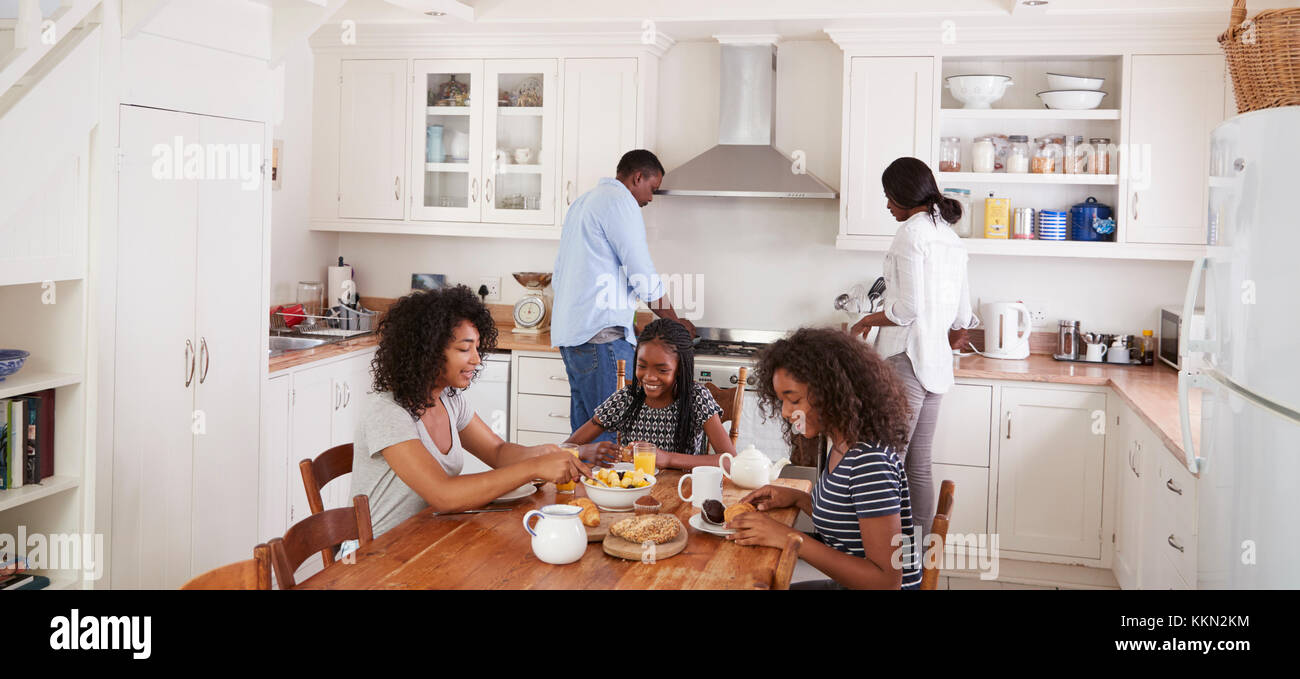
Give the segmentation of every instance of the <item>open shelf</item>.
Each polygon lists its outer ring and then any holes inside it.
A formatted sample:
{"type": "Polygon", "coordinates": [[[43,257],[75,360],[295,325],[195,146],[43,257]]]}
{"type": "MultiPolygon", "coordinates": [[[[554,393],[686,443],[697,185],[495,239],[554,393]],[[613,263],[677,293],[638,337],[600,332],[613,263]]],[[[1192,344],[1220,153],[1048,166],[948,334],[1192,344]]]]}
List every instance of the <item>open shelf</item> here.
{"type": "Polygon", "coordinates": [[[40,484],[26,485],[16,489],[0,490],[0,511],[4,511],[65,491],[78,487],[82,481],[79,477],[55,475],[42,480],[40,484]]]}
{"type": "Polygon", "coordinates": [[[426,110],[427,115],[448,116],[469,116],[471,113],[471,107],[467,106],[428,106],[426,110]]]}
{"type": "Polygon", "coordinates": [[[949,108],[940,110],[941,117],[945,119],[1000,120],[1120,120],[1120,110],[1113,109],[1067,110],[1045,109],[979,109],[949,108]]]}
{"type": "Polygon", "coordinates": [[[938,177],[940,184],[981,183],[1018,184],[1039,185],[1043,184],[1088,185],[1096,185],[1113,186],[1118,184],[1118,175],[1068,174],[1046,174],[997,172],[991,173],[961,172],[939,172],[938,177]]]}
{"type": "MultiPolygon", "coordinates": [[[[960,240],[971,255],[989,255],[1113,259],[1134,259],[1180,261],[1189,261],[1205,255],[1207,247],[1200,245],[1172,245],[1102,242],[1022,240],[1007,239],[964,238],[960,240]]],[[[892,244],[893,236],[841,236],[836,241],[836,249],[872,251],[887,251],[892,244]]]]}
{"type": "Polygon", "coordinates": [[[79,374],[46,372],[24,368],[17,373],[8,377],[0,382],[0,399],[8,398],[45,389],[61,387],[81,383],[83,377],[79,374]]]}

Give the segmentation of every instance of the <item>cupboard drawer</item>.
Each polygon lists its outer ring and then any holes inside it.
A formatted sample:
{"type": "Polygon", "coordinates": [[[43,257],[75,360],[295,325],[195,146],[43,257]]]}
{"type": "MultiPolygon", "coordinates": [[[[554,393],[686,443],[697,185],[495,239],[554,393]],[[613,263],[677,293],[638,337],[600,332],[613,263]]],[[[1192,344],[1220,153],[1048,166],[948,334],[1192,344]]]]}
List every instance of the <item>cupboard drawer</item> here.
{"type": "Polygon", "coordinates": [[[540,394],[567,397],[571,395],[567,374],[563,360],[558,357],[554,359],[533,357],[519,357],[518,362],[518,394],[540,394]]]}
{"type": "Polygon", "coordinates": [[[568,432],[561,433],[526,431],[520,430],[517,434],[517,438],[516,443],[523,446],[532,446],[548,444],[559,444],[564,442],[568,436],[568,432]]]}
{"type": "Polygon", "coordinates": [[[567,435],[571,433],[570,422],[570,399],[566,397],[548,396],[520,393],[518,397],[518,429],[539,432],[548,432],[567,435]]]}
{"type": "Polygon", "coordinates": [[[1195,586],[1197,565],[1196,524],[1197,503],[1195,480],[1187,471],[1163,449],[1159,452],[1170,458],[1161,462],[1160,491],[1166,498],[1165,513],[1167,530],[1159,536],[1164,545],[1164,551],[1175,567],[1182,580],[1191,585],[1195,586]],[[1170,535],[1180,549],[1170,543],[1170,535]]]}

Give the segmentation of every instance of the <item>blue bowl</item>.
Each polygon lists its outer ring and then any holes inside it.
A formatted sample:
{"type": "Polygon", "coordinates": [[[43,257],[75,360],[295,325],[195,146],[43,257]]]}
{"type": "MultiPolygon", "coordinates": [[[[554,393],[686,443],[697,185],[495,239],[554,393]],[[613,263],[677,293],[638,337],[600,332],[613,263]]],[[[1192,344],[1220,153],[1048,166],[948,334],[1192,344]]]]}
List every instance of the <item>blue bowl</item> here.
{"type": "Polygon", "coordinates": [[[17,373],[23,365],[26,359],[30,356],[29,352],[22,350],[11,350],[5,349],[0,351],[0,381],[2,381],[8,376],[17,373]]]}

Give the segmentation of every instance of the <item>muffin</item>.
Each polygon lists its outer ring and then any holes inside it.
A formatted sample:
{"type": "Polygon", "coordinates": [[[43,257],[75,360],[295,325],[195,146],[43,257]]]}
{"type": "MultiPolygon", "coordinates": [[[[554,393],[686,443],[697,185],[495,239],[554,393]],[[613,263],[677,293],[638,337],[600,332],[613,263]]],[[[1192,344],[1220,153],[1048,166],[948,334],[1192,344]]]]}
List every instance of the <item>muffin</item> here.
{"type": "Polygon", "coordinates": [[[660,513],[662,505],[660,501],[649,495],[647,495],[637,499],[634,504],[633,508],[636,515],[651,515],[660,513]]]}
{"type": "Polygon", "coordinates": [[[724,515],[725,509],[724,505],[720,501],[713,499],[709,499],[702,504],[701,513],[706,522],[717,525],[721,525],[725,523],[725,519],[724,515]]]}

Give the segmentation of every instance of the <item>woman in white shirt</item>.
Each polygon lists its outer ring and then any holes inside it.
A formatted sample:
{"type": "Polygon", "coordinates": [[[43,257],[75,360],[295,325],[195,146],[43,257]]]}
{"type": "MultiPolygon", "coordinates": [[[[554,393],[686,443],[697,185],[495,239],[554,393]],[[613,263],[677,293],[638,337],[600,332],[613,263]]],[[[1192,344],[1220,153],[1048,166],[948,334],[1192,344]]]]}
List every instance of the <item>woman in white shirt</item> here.
{"type": "Polygon", "coordinates": [[[965,330],[978,326],[978,318],[972,313],[967,276],[967,251],[950,226],[961,216],[961,204],[940,194],[931,169],[919,159],[903,156],[889,165],[881,176],[890,214],[901,224],[884,259],[884,310],[867,315],[852,327],[852,334],[866,336],[872,327],[880,327],[876,349],[893,366],[904,384],[910,413],[908,444],[901,454],[909,482],[914,513],[924,537],[929,534],[936,508],[931,466],[931,448],[941,399],[954,382],[951,347],[965,344],[965,330]]]}

